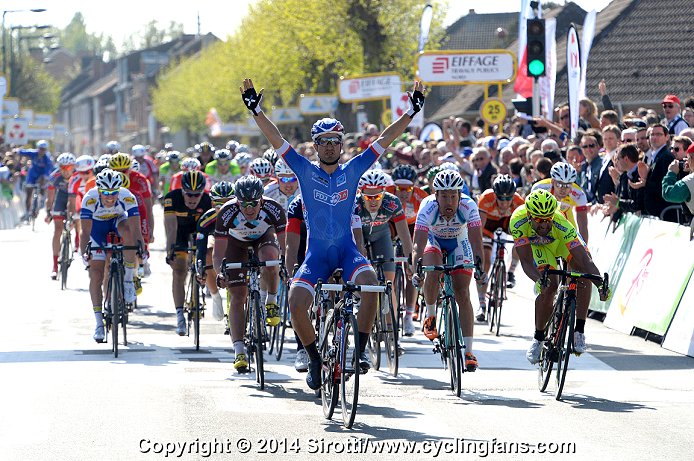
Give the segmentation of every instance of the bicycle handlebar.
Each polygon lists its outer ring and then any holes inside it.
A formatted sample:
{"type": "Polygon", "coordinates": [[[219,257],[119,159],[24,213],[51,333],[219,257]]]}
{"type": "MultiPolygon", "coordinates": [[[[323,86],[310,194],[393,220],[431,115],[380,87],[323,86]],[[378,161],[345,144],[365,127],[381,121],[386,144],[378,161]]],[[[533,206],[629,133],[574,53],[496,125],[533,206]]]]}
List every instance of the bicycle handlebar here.
{"type": "Polygon", "coordinates": [[[243,263],[226,263],[226,260],[223,260],[222,266],[224,270],[247,268],[262,267],[268,267],[279,266],[283,264],[283,260],[279,260],[257,261],[250,261],[243,263]]]}
{"type": "Polygon", "coordinates": [[[409,262],[409,258],[405,257],[398,257],[390,258],[386,259],[382,257],[377,257],[370,260],[372,264],[381,264],[390,262],[399,263],[409,262]]]}
{"type": "Polygon", "coordinates": [[[324,291],[349,292],[353,292],[360,291],[358,292],[385,293],[386,288],[385,286],[373,285],[356,285],[350,282],[346,284],[324,284],[319,280],[316,286],[318,290],[324,291]]]}
{"type": "Polygon", "coordinates": [[[583,273],[563,270],[544,268],[542,275],[543,282],[547,277],[549,275],[555,275],[564,276],[577,279],[581,278],[602,283],[606,285],[605,283],[608,279],[608,275],[606,272],[603,276],[592,274],[583,273]]]}

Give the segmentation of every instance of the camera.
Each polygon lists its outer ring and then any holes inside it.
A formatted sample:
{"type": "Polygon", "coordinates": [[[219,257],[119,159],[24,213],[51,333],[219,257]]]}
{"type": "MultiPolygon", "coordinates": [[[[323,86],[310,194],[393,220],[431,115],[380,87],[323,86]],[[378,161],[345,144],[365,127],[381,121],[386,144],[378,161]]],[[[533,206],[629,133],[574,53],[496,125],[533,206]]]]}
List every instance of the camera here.
{"type": "Polygon", "coordinates": [[[685,160],[678,160],[679,168],[680,173],[684,172],[685,168],[685,164],[686,164],[685,160]]]}

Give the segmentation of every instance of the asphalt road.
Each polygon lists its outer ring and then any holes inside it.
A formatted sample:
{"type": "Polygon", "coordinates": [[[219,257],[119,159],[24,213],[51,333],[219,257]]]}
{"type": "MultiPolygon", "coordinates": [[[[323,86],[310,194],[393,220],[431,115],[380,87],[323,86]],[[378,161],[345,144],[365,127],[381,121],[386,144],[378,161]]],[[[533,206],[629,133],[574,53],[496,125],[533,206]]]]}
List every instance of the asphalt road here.
{"type": "Polygon", "coordinates": [[[586,328],[589,353],[572,359],[562,402],[553,398],[554,381],[546,394],[537,391],[537,372],[524,358],[533,330],[532,284],[518,272],[519,284],[510,294],[504,311],[500,338],[490,335],[485,325],[477,325],[474,349],[481,369],[463,375],[463,396],[457,399],[448,388],[448,375],[421,332],[403,341],[405,351],[397,379],[374,369],[362,378],[358,413],[352,430],[342,428],[339,407],[332,421],[324,419],[320,402],[292,366],[296,351],[292,340],[280,362],[268,358],[265,391],[259,390],[252,375],[237,375],[232,368],[231,342],[220,324],[209,317],[203,320],[202,350],[194,351],[192,338],[176,336],[170,270],[164,262],[162,225],[160,220],[152,255],[153,276],[146,279],[139,309],[132,315],[128,330],[129,344],[115,360],[108,345],[92,341],[94,322],[87,288],[88,278],[78,259],[71,268],[66,292],[50,279],[49,226],[0,231],[2,289],[0,339],[0,460],[186,459],[319,459],[327,454],[333,459],[479,459],[690,459],[694,419],[694,359],[677,355],[641,338],[625,336],[589,319],[586,328]]]}

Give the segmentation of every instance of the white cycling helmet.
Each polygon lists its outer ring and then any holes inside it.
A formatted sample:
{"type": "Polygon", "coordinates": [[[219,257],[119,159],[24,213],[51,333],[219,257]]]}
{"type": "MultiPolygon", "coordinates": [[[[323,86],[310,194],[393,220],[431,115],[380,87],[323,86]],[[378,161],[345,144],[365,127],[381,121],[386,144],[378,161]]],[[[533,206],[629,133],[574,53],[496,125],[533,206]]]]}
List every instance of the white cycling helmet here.
{"type": "Polygon", "coordinates": [[[270,161],[263,158],[258,158],[253,160],[250,164],[250,170],[251,174],[261,179],[270,178],[274,173],[274,169],[270,161]]]}
{"type": "Polygon", "coordinates": [[[43,148],[44,149],[48,149],[49,147],[49,145],[47,141],[45,140],[38,140],[36,144],[36,148],[39,149],[43,148]]]}
{"type": "Polygon", "coordinates": [[[187,157],[181,161],[181,170],[185,172],[186,171],[195,171],[200,170],[201,166],[201,165],[200,161],[196,158],[191,157],[187,157]]]}
{"type": "Polygon", "coordinates": [[[237,147],[236,152],[239,153],[250,153],[250,149],[248,145],[245,144],[241,144],[237,147]]]}
{"type": "Polygon", "coordinates": [[[239,167],[247,167],[251,162],[251,157],[248,153],[242,152],[241,152],[236,155],[234,159],[237,163],[239,167]]]}
{"type": "Polygon", "coordinates": [[[129,168],[133,171],[138,172],[140,171],[140,163],[135,159],[132,160],[131,168],[129,168]]]}
{"type": "Polygon", "coordinates": [[[385,188],[388,184],[388,180],[387,176],[383,171],[379,170],[367,170],[360,179],[359,184],[359,188],[370,187],[381,187],[385,188]]]}
{"type": "Polygon", "coordinates": [[[170,151],[166,153],[166,161],[171,162],[180,162],[181,160],[181,153],[177,151],[170,151]]]}
{"type": "Polygon", "coordinates": [[[229,161],[231,158],[231,154],[229,150],[225,149],[219,149],[215,151],[214,158],[216,160],[225,160],[229,161]]]}
{"type": "Polygon", "coordinates": [[[274,167],[275,175],[279,176],[280,175],[294,175],[294,172],[291,170],[283,159],[279,159],[275,165],[274,167]]]}
{"type": "Polygon", "coordinates": [[[106,148],[109,153],[114,154],[120,152],[120,144],[116,141],[110,141],[106,144],[106,148]]]}
{"type": "Polygon", "coordinates": [[[550,174],[551,178],[559,182],[569,184],[574,183],[577,179],[577,173],[574,167],[568,163],[564,162],[557,162],[552,166],[550,174]]]}
{"type": "Polygon", "coordinates": [[[440,169],[442,170],[446,170],[458,172],[460,171],[458,166],[456,164],[449,162],[445,162],[440,165],[440,169]]]}
{"type": "Polygon", "coordinates": [[[143,157],[146,153],[146,149],[143,145],[137,144],[138,145],[134,145],[131,149],[131,154],[135,157],[140,158],[138,157],[143,157]]]}
{"type": "Polygon", "coordinates": [[[56,158],[56,163],[60,166],[66,166],[75,165],[76,161],[75,156],[71,153],[67,153],[67,152],[59,155],[57,159],[56,158]]]}
{"type": "Polygon", "coordinates": [[[95,160],[91,156],[87,155],[82,155],[76,159],[75,167],[76,171],[81,172],[88,171],[93,169],[95,164],[95,160]]]}
{"type": "Polygon", "coordinates": [[[463,187],[464,183],[463,179],[458,172],[446,169],[439,172],[435,177],[432,186],[435,191],[451,190],[455,190],[459,191],[463,187]]]}
{"type": "Polygon", "coordinates": [[[119,189],[122,185],[122,177],[120,173],[110,169],[105,169],[96,176],[96,185],[99,190],[115,190],[119,189]]]}

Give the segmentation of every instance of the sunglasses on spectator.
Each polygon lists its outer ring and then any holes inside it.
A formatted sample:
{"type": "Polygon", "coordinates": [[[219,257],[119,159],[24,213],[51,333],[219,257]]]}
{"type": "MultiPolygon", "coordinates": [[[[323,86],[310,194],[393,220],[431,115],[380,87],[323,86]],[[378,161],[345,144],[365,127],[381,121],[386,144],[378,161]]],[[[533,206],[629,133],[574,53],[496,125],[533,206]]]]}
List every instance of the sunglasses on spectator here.
{"type": "Polygon", "coordinates": [[[291,176],[289,177],[280,177],[278,178],[280,182],[285,183],[292,183],[297,181],[297,177],[295,176],[291,176]]]}
{"type": "Polygon", "coordinates": [[[315,143],[322,146],[327,145],[341,145],[343,142],[341,138],[335,137],[323,137],[325,138],[320,138],[316,139],[315,143]]]}
{"type": "Polygon", "coordinates": [[[667,108],[669,109],[674,108],[674,104],[670,103],[663,103],[662,106],[663,108],[667,108]]]}
{"type": "Polygon", "coordinates": [[[402,192],[411,192],[414,190],[414,186],[396,186],[397,191],[402,192]]]}
{"type": "Polygon", "coordinates": [[[257,206],[260,202],[260,199],[256,200],[246,201],[239,201],[240,206],[243,208],[253,208],[257,206]]]}
{"type": "Polygon", "coordinates": [[[677,146],[672,146],[671,149],[672,152],[676,152],[676,153],[680,152],[681,149],[677,146]]]}
{"type": "Polygon", "coordinates": [[[595,144],[586,144],[581,146],[583,149],[592,148],[590,149],[595,148],[598,146],[595,144]]]}
{"type": "Polygon", "coordinates": [[[545,223],[549,223],[553,221],[553,217],[552,216],[548,217],[536,217],[530,216],[530,219],[536,223],[539,224],[545,223]]]}
{"type": "Polygon", "coordinates": [[[383,198],[384,194],[383,192],[380,193],[372,195],[363,195],[364,200],[369,201],[377,201],[383,198]]]}
{"type": "Polygon", "coordinates": [[[115,196],[119,194],[119,189],[111,190],[104,190],[100,189],[99,192],[101,194],[105,196],[115,196]]]}
{"type": "Polygon", "coordinates": [[[184,195],[188,197],[198,197],[202,195],[202,192],[190,192],[184,191],[184,195]]]}
{"type": "Polygon", "coordinates": [[[503,196],[498,196],[497,194],[497,200],[502,201],[510,201],[513,199],[513,195],[503,196]]]}

